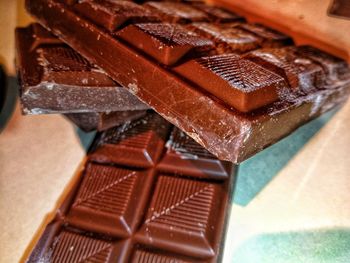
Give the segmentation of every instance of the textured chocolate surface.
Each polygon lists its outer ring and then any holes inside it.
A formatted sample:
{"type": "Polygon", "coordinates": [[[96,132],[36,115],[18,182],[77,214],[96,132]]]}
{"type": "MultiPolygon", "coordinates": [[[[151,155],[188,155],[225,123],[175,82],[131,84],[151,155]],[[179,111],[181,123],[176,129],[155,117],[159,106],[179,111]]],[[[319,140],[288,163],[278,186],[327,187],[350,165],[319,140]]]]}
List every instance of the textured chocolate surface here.
{"type": "MultiPolygon", "coordinates": [[[[205,12],[190,3],[158,2],[146,3],[142,6],[156,12],[165,25],[169,21],[178,23],[204,38],[213,41],[216,48],[209,50],[192,50],[177,57],[175,66],[163,66],[164,59],[169,53],[163,51],[159,41],[153,41],[152,32],[142,31],[149,36],[144,38],[141,46],[138,38],[126,33],[131,28],[141,28],[135,24],[126,25],[110,34],[100,27],[98,18],[86,20],[74,11],[74,7],[65,5],[56,0],[42,1],[27,0],[27,8],[37,19],[84,56],[101,67],[115,80],[122,84],[143,101],[149,105],[165,118],[184,131],[220,159],[240,162],[291,133],[301,125],[326,111],[343,103],[349,95],[350,77],[330,78],[325,69],[330,69],[328,64],[302,54],[304,48],[292,46],[289,38],[277,32],[255,25],[245,25],[243,21],[225,23],[219,22],[205,12]],[[240,48],[228,46],[229,42],[219,29],[226,29],[230,37],[240,43],[244,38],[243,33],[257,39],[256,43],[249,41],[249,48],[244,51],[240,48]],[[201,59],[210,61],[199,78],[198,69],[187,65],[196,64],[201,59]],[[216,28],[210,34],[204,30],[193,29],[196,23],[209,23],[209,28],[216,28]],[[255,76],[247,74],[248,69],[254,69],[255,76]],[[230,59],[216,59],[218,55],[230,59]],[[216,85],[208,85],[209,81],[216,85]],[[240,32],[235,35],[231,32],[240,32]]],[[[349,68],[347,64],[343,69],[342,76],[348,76],[349,68]]]]}
{"type": "Polygon", "coordinates": [[[106,112],[102,113],[95,112],[81,113],[75,113],[65,114],[66,117],[84,131],[88,132],[93,130],[102,131],[106,130],[113,127],[118,126],[127,121],[131,121],[137,119],[146,114],[146,111],[140,110],[141,111],[134,110],[136,111],[119,111],[107,113],[106,112]]]}
{"type": "Polygon", "coordinates": [[[18,28],[16,32],[17,56],[17,69],[21,87],[20,97],[22,106],[23,113],[28,114],[54,113],[107,112],[114,111],[147,109],[148,107],[131,94],[124,88],[118,85],[112,80],[106,76],[104,72],[89,62],[50,33],[38,24],[33,24],[26,28],[18,28]]]}
{"type": "MultiPolygon", "coordinates": [[[[221,257],[225,228],[225,217],[233,189],[235,174],[235,165],[217,160],[203,148],[186,135],[163,120],[168,129],[173,129],[172,133],[160,138],[163,148],[159,157],[151,167],[134,167],[137,156],[125,155],[125,159],[131,158],[127,161],[109,160],[104,163],[94,163],[94,155],[105,143],[105,136],[97,137],[92,151],[78,181],[57,212],[55,220],[48,225],[26,262],[156,262],[211,262],[217,262],[221,257]],[[166,171],[160,167],[163,162],[169,164],[169,151],[176,151],[177,158],[189,161],[168,166],[166,171]],[[212,173],[216,168],[208,169],[207,160],[217,161],[217,171],[225,167],[225,174],[212,173]],[[196,161],[195,166],[191,166],[191,160],[196,161]]],[[[126,123],[119,129],[111,129],[107,131],[110,137],[118,138],[118,144],[139,150],[140,138],[149,137],[149,133],[158,133],[160,117],[152,112],[145,117],[133,123],[126,123]],[[127,125],[139,128],[129,131],[127,125]]],[[[123,149],[115,149],[114,153],[127,151],[123,149]]],[[[153,145],[153,141],[149,140],[145,144],[153,145]]]]}

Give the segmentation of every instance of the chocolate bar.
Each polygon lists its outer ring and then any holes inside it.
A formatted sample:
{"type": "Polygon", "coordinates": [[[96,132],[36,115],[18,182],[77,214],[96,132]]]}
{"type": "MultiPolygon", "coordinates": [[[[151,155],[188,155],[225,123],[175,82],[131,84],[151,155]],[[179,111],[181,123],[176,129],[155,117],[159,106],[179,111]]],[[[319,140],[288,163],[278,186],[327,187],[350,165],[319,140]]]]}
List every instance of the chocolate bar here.
{"type": "Polygon", "coordinates": [[[328,11],[329,14],[335,16],[343,17],[346,18],[350,18],[350,1],[346,0],[333,0],[328,11]]]}
{"type": "Polygon", "coordinates": [[[64,114],[68,119],[80,128],[86,132],[89,132],[95,130],[99,131],[103,131],[113,127],[118,126],[127,121],[131,121],[139,118],[145,115],[147,111],[141,110],[139,111],[135,110],[133,111],[119,111],[107,113],[107,112],[100,113],[96,112],[80,113],[76,113],[64,114]]]}
{"type": "Polygon", "coordinates": [[[150,112],[140,119],[106,131],[97,136],[92,151],[76,184],[67,196],[58,210],[54,220],[47,226],[27,260],[27,262],[119,262],[217,262],[221,258],[226,226],[225,219],[227,215],[235,178],[235,165],[218,160],[189,137],[156,114],[150,112]],[[114,153],[122,152],[124,158],[120,163],[118,159],[111,160],[107,152],[105,162],[95,162],[97,151],[102,161],[101,148],[114,143],[114,153]],[[145,161],[136,154],[142,152],[154,159],[151,166],[139,165],[145,161]],[[153,145],[159,145],[158,154],[152,152],[153,145]],[[217,164],[216,168],[207,164],[212,162],[217,164]],[[220,169],[225,166],[225,175],[220,169]]]}
{"type": "MultiPolygon", "coordinates": [[[[103,22],[106,16],[103,11],[104,2],[113,5],[112,1],[81,1],[68,5],[57,0],[26,0],[27,9],[41,23],[82,55],[105,70],[109,76],[126,87],[135,95],[169,121],[181,129],[216,156],[221,159],[237,163],[244,160],[288,135],[300,126],[323,113],[342,104],[348,98],[350,85],[350,69],[343,61],[311,47],[296,47],[288,37],[260,25],[248,24],[238,17],[237,21],[223,22],[214,18],[215,12],[197,8],[195,4],[175,2],[147,2],[141,6],[157,14],[159,21],[136,23],[131,20],[112,28],[103,22]],[[83,3],[94,8],[97,2],[100,6],[92,17],[80,7],[83,3]],[[342,68],[341,73],[331,74],[335,68],[342,68]]],[[[115,19],[130,11],[121,10],[108,14],[115,19]]]]}
{"type": "Polygon", "coordinates": [[[17,28],[16,33],[17,55],[17,68],[19,80],[21,88],[20,94],[20,98],[23,114],[64,113],[109,112],[113,111],[142,110],[149,108],[124,88],[113,81],[101,70],[89,62],[45,29],[38,24],[33,24],[25,28],[17,28]]]}

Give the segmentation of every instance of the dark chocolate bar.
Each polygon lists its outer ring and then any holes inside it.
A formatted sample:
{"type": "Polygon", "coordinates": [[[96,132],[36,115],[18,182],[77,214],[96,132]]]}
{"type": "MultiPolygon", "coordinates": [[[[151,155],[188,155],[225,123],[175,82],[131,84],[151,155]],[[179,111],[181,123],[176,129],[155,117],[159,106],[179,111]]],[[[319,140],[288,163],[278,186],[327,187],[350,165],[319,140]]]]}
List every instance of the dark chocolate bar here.
{"type": "MultiPolygon", "coordinates": [[[[223,22],[214,17],[216,12],[214,7],[206,11],[192,3],[168,2],[147,2],[141,6],[155,13],[161,22],[153,21],[134,23],[135,18],[112,29],[101,22],[106,16],[102,11],[92,17],[86,13],[77,11],[84,2],[103,3],[99,1],[84,1],[69,5],[57,0],[26,0],[27,10],[55,34],[85,57],[105,70],[109,76],[123,85],[162,116],[185,132],[219,158],[237,163],[244,160],[291,133],[301,125],[320,115],[324,112],[340,105],[348,98],[350,87],[350,70],[347,64],[321,51],[307,47],[295,47],[287,36],[259,25],[248,24],[238,17],[236,21],[223,22]],[[341,67],[341,77],[335,72],[341,67]],[[305,52],[308,48],[313,52],[305,52]]],[[[117,20],[117,13],[112,14],[117,20]]]]}
{"type": "Polygon", "coordinates": [[[147,111],[141,110],[139,111],[135,110],[133,111],[123,111],[109,112],[111,113],[106,112],[100,113],[96,112],[80,113],[76,113],[64,114],[66,117],[84,131],[89,132],[95,130],[99,131],[103,131],[113,127],[118,126],[125,122],[134,120],[139,118],[145,115],[147,111]]]}
{"type": "Polygon", "coordinates": [[[21,88],[20,95],[20,99],[23,113],[28,114],[59,113],[100,112],[105,112],[131,110],[143,110],[149,108],[126,90],[117,84],[112,80],[101,70],[89,62],[38,24],[33,24],[26,28],[19,28],[16,30],[17,58],[17,68],[19,80],[21,88]]]}
{"type": "Polygon", "coordinates": [[[48,225],[26,262],[181,262],[218,262],[221,258],[226,225],[225,220],[228,212],[235,176],[235,165],[217,160],[207,151],[178,129],[173,127],[158,115],[151,112],[140,119],[106,131],[97,137],[87,162],[80,178],[58,210],[54,221],[48,225]],[[158,158],[153,158],[153,165],[137,165],[139,156],[131,152],[142,152],[153,156],[151,147],[156,144],[161,145],[158,158]],[[115,146],[101,163],[103,153],[100,149],[113,142],[115,146]],[[124,154],[124,158],[120,163],[118,159],[110,160],[112,152],[124,154]],[[97,153],[99,157],[99,163],[95,162],[97,153]]]}
{"type": "Polygon", "coordinates": [[[333,16],[336,16],[350,19],[350,1],[348,0],[333,0],[328,11],[329,14],[333,16]]]}

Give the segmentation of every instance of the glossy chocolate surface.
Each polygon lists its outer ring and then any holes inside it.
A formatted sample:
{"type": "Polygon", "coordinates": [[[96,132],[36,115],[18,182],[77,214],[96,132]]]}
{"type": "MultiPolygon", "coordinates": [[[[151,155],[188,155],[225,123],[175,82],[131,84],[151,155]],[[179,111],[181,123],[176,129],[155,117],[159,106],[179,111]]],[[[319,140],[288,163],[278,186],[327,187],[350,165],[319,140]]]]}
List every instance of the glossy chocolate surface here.
{"type": "Polygon", "coordinates": [[[235,175],[235,165],[216,160],[212,155],[186,135],[154,113],[149,113],[138,121],[126,123],[118,129],[111,129],[96,138],[95,144],[79,180],[67,196],[58,210],[54,221],[48,225],[26,262],[177,262],[216,262],[220,259],[225,230],[225,220],[232,192],[235,175]],[[144,152],[153,156],[148,146],[155,143],[148,139],[160,132],[155,124],[162,125],[169,131],[163,136],[157,134],[158,145],[163,145],[159,155],[150,166],[134,166],[140,155],[128,155],[131,150],[140,151],[140,145],[144,146],[144,152]],[[114,153],[125,152],[125,160],[111,160],[107,154],[105,162],[94,162],[96,153],[104,155],[99,149],[112,142],[104,137],[107,132],[110,138],[119,138],[114,142],[121,147],[113,149],[114,153]],[[217,163],[208,170],[207,160],[217,163]],[[172,166],[169,154],[176,155],[172,166]],[[176,158],[186,160],[183,162],[176,161],[176,158]],[[225,166],[225,175],[221,170],[225,166]],[[130,130],[129,126],[138,128],[130,130]]]}
{"type": "Polygon", "coordinates": [[[18,75],[21,87],[20,96],[23,113],[28,114],[57,113],[100,112],[147,109],[148,107],[131,94],[124,88],[118,85],[112,80],[101,70],[89,62],[38,24],[33,24],[26,28],[17,28],[16,33],[17,55],[17,67],[18,75]]]}
{"type": "Polygon", "coordinates": [[[196,8],[195,4],[174,2],[147,2],[142,6],[155,12],[164,25],[176,22],[172,26],[174,36],[178,36],[176,28],[183,28],[215,43],[213,48],[198,49],[194,48],[184,53],[184,46],[178,46],[179,41],[174,42],[172,47],[163,49],[164,43],[169,37],[164,30],[143,30],[150,22],[138,24],[127,23],[111,32],[100,26],[100,19],[82,15],[74,10],[80,3],[67,5],[57,0],[26,0],[27,8],[38,20],[85,57],[102,68],[114,79],[126,87],[134,94],[169,121],[184,131],[220,159],[228,160],[237,163],[242,161],[291,133],[301,125],[327,111],[342,104],[348,97],[350,84],[349,67],[345,63],[341,79],[332,73],[339,64],[338,60],[318,50],[314,50],[324,59],[315,59],[302,47],[288,46],[293,43],[288,37],[259,25],[247,24],[240,19],[226,23],[219,21],[202,9],[196,8]],[[138,41],[142,34],[142,44],[138,41]],[[139,32],[132,36],[130,32],[139,32]],[[256,73],[248,74],[252,70],[256,73]]]}

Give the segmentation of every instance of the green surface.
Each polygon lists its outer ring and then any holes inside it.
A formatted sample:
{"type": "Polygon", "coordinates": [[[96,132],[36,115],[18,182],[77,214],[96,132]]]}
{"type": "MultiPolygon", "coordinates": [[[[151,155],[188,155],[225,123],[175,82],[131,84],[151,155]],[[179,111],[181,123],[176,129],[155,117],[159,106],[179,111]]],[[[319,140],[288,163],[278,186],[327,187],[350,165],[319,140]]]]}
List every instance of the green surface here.
{"type": "Polygon", "coordinates": [[[289,136],[242,163],[239,167],[238,177],[237,178],[234,199],[234,203],[245,207],[280,171],[297,153],[312,137],[312,136],[324,126],[335,113],[336,111],[334,110],[329,112],[301,127],[289,136]]]}
{"type": "Polygon", "coordinates": [[[264,234],[252,238],[243,243],[235,252],[232,262],[247,263],[334,263],[350,263],[350,229],[322,229],[318,230],[303,232],[295,232],[271,234],[264,234]]]}

